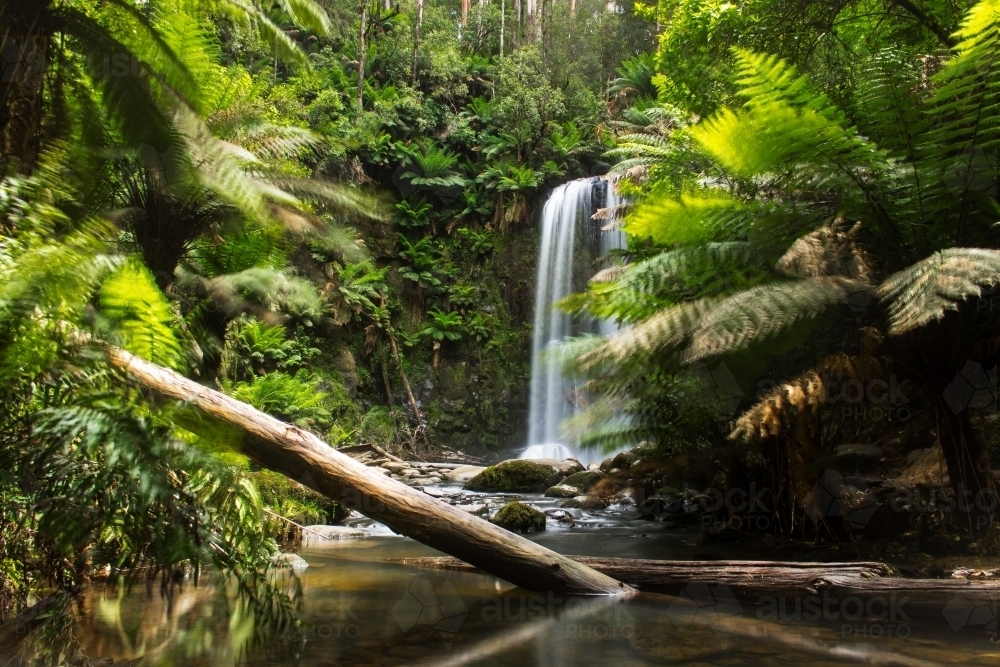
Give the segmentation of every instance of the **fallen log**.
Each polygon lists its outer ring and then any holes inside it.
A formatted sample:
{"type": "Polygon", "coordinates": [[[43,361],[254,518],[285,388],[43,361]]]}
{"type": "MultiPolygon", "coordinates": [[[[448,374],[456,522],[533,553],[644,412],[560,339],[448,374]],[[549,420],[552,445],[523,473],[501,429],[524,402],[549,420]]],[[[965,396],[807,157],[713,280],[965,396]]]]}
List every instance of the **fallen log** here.
{"type": "MultiPolygon", "coordinates": [[[[1000,579],[916,579],[896,576],[888,566],[878,562],[816,563],[768,561],[673,561],[571,556],[578,562],[645,592],[677,593],[690,584],[725,585],[744,595],[784,593],[816,594],[825,591],[832,593],[908,593],[949,594],[974,591],[1000,591],[1000,579]]],[[[448,557],[395,559],[391,562],[409,566],[470,572],[480,571],[467,563],[448,557]]]]}
{"type": "Polygon", "coordinates": [[[321,493],[386,525],[395,531],[451,555],[518,586],[531,590],[581,595],[622,595],[634,593],[632,589],[608,576],[411,488],[340,453],[311,433],[265,414],[248,405],[197,383],[170,370],[139,358],[122,349],[111,347],[106,352],[111,364],[124,370],[143,385],[170,397],[188,402],[214,417],[239,426],[252,436],[244,445],[243,453],[262,466],[314,487],[321,493]]]}

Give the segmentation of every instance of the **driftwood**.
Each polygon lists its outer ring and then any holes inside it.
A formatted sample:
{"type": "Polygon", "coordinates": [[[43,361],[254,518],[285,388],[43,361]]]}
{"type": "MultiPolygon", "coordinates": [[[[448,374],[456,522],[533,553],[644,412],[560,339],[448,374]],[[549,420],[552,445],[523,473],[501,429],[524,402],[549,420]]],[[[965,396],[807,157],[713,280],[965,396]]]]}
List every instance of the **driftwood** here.
{"type": "MultiPolygon", "coordinates": [[[[725,585],[744,595],[783,593],[815,594],[825,591],[833,593],[908,593],[949,594],[974,591],[1000,592],[1000,579],[914,579],[894,575],[889,567],[878,562],[817,563],[767,561],[671,561],[571,556],[578,562],[645,592],[676,593],[691,584],[725,585]]],[[[467,563],[448,557],[398,559],[391,561],[402,565],[469,572],[480,571],[467,563]]]]}
{"type": "Polygon", "coordinates": [[[411,488],[340,453],[311,433],[265,414],[246,404],[199,384],[168,369],[136,357],[124,350],[112,347],[107,350],[108,360],[146,386],[170,397],[186,401],[214,417],[239,426],[251,435],[244,446],[243,453],[264,467],[280,472],[389,527],[393,530],[453,556],[526,589],[584,595],[622,595],[634,592],[631,588],[608,576],[411,488]]]}

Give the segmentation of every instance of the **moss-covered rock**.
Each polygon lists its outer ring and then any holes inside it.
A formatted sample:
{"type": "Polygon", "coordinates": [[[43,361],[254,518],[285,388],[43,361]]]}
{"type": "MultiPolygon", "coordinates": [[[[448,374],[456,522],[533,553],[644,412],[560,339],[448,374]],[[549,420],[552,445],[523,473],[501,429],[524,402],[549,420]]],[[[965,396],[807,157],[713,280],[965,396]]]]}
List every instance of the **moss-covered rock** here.
{"type": "Polygon", "coordinates": [[[543,513],[529,506],[519,502],[513,501],[503,506],[492,519],[492,523],[512,532],[519,533],[528,533],[545,531],[546,518],[543,513]]]}
{"type": "Polygon", "coordinates": [[[600,471],[586,470],[588,471],[577,472],[562,480],[561,485],[577,488],[582,492],[574,495],[580,495],[587,492],[599,482],[608,476],[600,471]]]}
{"type": "Polygon", "coordinates": [[[487,468],[467,482],[464,488],[468,490],[486,492],[501,492],[524,493],[541,492],[559,481],[560,475],[553,471],[552,467],[525,460],[508,460],[487,468]]]}
{"type": "Polygon", "coordinates": [[[572,498],[581,495],[580,489],[564,484],[558,484],[547,489],[544,493],[545,497],[564,498],[572,498]]]}

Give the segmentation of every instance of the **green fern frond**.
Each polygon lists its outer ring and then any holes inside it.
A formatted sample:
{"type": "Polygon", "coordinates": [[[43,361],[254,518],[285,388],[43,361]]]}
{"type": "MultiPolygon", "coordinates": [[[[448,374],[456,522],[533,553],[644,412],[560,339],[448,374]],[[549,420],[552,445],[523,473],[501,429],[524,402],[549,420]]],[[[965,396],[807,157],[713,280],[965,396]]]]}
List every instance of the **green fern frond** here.
{"type": "Polygon", "coordinates": [[[183,358],[180,344],[173,328],[177,317],[149,271],[139,260],[132,258],[102,284],[99,299],[101,314],[110,321],[121,340],[121,346],[138,356],[158,364],[176,369],[181,369],[183,358]]]}
{"type": "Polygon", "coordinates": [[[983,288],[997,285],[1000,281],[1000,251],[988,249],[970,248],[951,248],[935,254],[907,268],[888,277],[879,287],[876,293],[879,300],[886,304],[891,324],[890,333],[896,335],[902,334],[940,319],[950,310],[957,310],[959,302],[982,293],[983,288]]]}
{"type": "MultiPolygon", "coordinates": [[[[753,177],[789,169],[799,170],[810,164],[807,179],[815,181],[818,169],[832,177],[839,175],[848,183],[858,180],[861,172],[884,166],[887,157],[872,144],[858,135],[841,111],[824,96],[812,90],[806,77],[799,75],[794,67],[775,57],[737,50],[741,92],[747,99],[744,109],[737,111],[723,109],[711,118],[693,127],[690,133],[697,143],[724,168],[734,174],[745,177],[753,177]]],[[[811,183],[812,188],[824,187],[824,183],[811,183]]]]}

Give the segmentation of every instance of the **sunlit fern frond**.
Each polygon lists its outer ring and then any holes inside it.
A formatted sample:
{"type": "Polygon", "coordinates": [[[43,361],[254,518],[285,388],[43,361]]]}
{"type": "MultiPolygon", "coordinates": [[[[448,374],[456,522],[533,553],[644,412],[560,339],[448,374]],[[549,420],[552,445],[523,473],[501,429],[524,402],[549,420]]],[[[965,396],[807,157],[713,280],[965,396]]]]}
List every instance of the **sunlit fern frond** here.
{"type": "Polygon", "coordinates": [[[690,344],[681,354],[682,361],[686,363],[737,351],[789,328],[797,322],[814,317],[834,305],[845,303],[849,297],[867,290],[869,286],[865,283],[838,277],[815,277],[799,281],[774,283],[757,286],[721,299],[700,320],[690,337],[690,344]]]}
{"type": "Polygon", "coordinates": [[[308,129],[291,126],[280,126],[266,123],[252,125],[241,129],[238,141],[249,149],[261,160],[271,160],[292,159],[298,157],[306,151],[314,151],[325,144],[325,139],[308,129]]]}
{"type": "Polygon", "coordinates": [[[1000,60],[1000,2],[996,0],[981,0],[972,7],[956,35],[960,41],[954,50],[955,55],[949,59],[934,78],[937,85],[932,108],[932,117],[935,127],[933,138],[938,149],[953,154],[960,154],[973,148],[988,152],[995,151],[1000,145],[1000,60]]]}
{"type": "MultiPolygon", "coordinates": [[[[642,294],[654,294],[664,289],[670,281],[675,281],[689,274],[695,274],[705,269],[737,263],[754,264],[753,249],[746,241],[724,241],[677,248],[665,251],[650,259],[625,267],[615,285],[615,289],[632,291],[642,294]]],[[[760,264],[759,258],[755,263],[760,264]]]]}
{"type": "Polygon", "coordinates": [[[163,366],[179,369],[183,360],[181,346],[173,327],[177,324],[178,318],[148,270],[137,258],[131,258],[101,285],[99,300],[101,314],[110,321],[122,347],[138,356],[163,366]]]}
{"type": "Polygon", "coordinates": [[[896,335],[902,334],[942,318],[949,310],[957,310],[961,301],[981,294],[984,287],[990,287],[1000,283],[1000,251],[980,248],[950,248],[934,254],[890,276],[878,288],[875,296],[887,306],[890,320],[890,333],[896,335]]]}
{"type": "MultiPolygon", "coordinates": [[[[228,13],[231,18],[248,26],[257,33],[262,41],[270,48],[277,58],[286,63],[293,64],[304,67],[309,65],[309,59],[298,43],[293,40],[284,30],[270,19],[265,12],[250,2],[243,0],[219,0],[218,4],[220,8],[228,13]]],[[[300,0],[306,2],[309,0],[300,0]]]]}
{"type": "Polygon", "coordinates": [[[628,329],[607,338],[603,344],[578,356],[577,361],[579,367],[588,373],[598,372],[603,368],[617,366],[624,362],[641,360],[660,350],[679,347],[696,331],[702,318],[715,307],[715,301],[711,299],[704,299],[673,306],[628,329]]]}
{"type": "Polygon", "coordinates": [[[741,74],[739,81],[741,93],[748,101],[740,111],[724,109],[690,130],[695,141],[725,169],[741,177],[754,177],[792,169],[785,177],[812,188],[829,187],[830,181],[839,182],[842,187],[856,182],[862,175],[885,164],[887,158],[872,143],[860,136],[848,122],[843,112],[825,97],[812,89],[806,77],[799,74],[794,67],[775,57],[737,50],[737,59],[741,74]]]}
{"type": "Polygon", "coordinates": [[[844,276],[869,284],[872,279],[872,273],[867,256],[857,243],[856,238],[861,226],[859,222],[848,229],[842,217],[796,240],[776,263],[777,270],[787,276],[802,278],[824,276],[844,276]]]}

